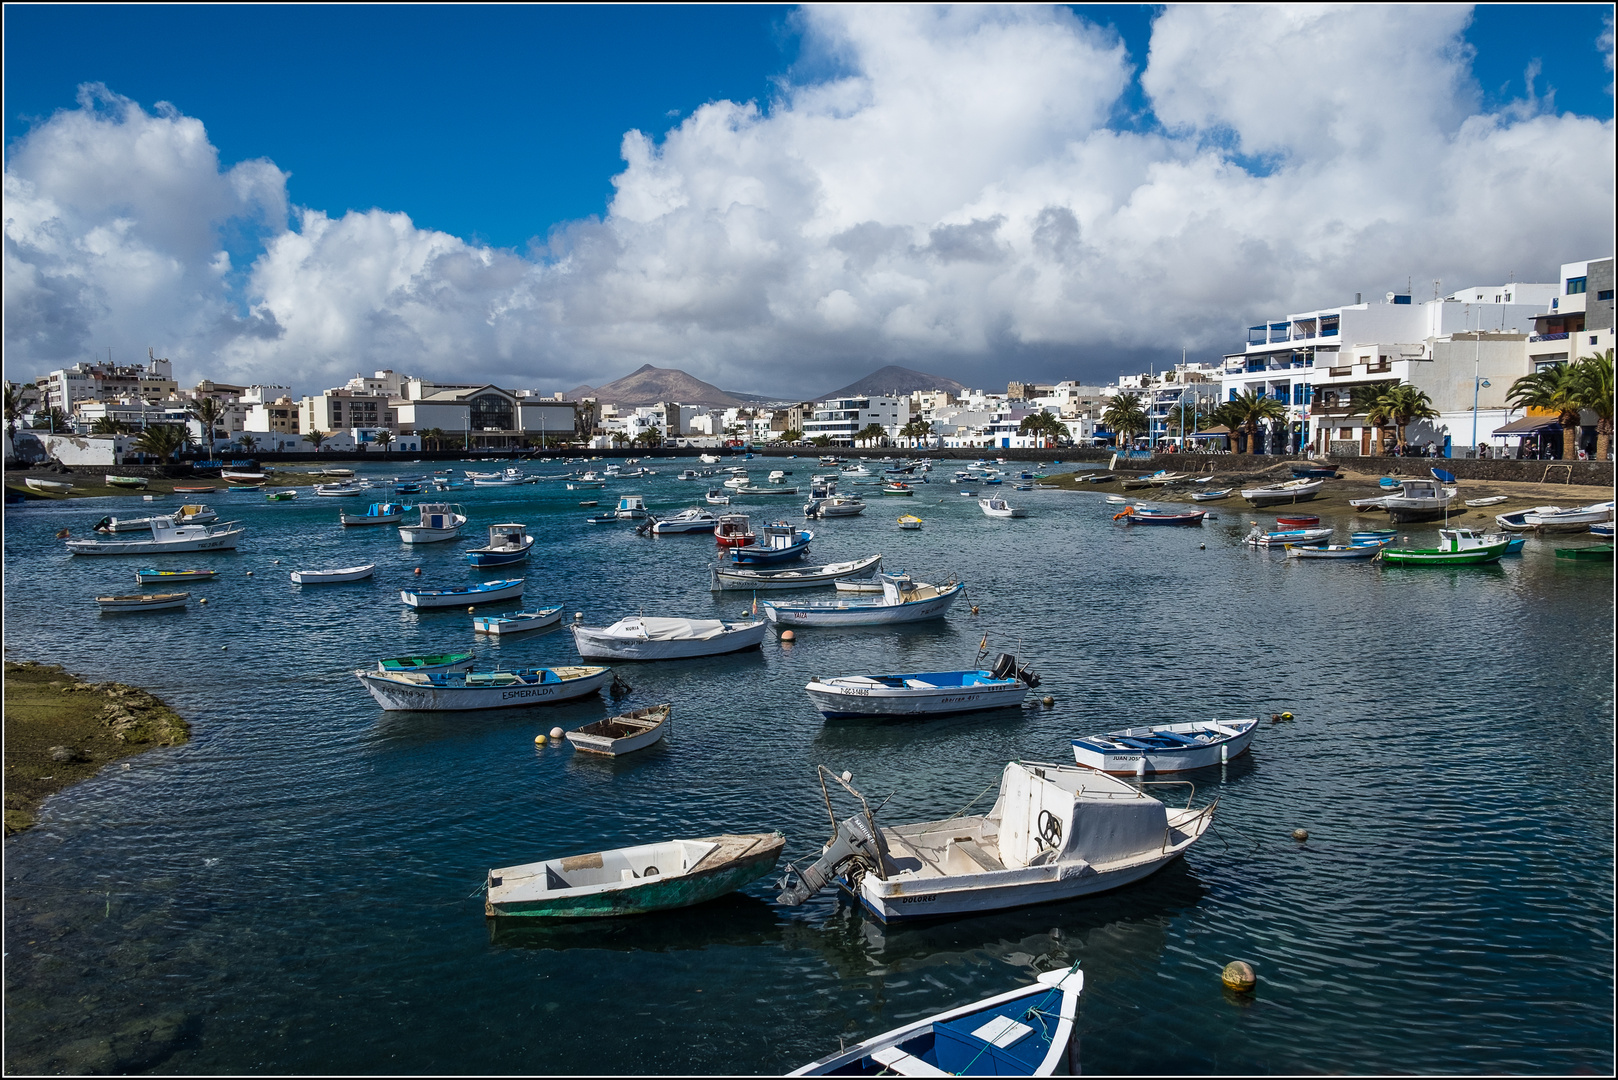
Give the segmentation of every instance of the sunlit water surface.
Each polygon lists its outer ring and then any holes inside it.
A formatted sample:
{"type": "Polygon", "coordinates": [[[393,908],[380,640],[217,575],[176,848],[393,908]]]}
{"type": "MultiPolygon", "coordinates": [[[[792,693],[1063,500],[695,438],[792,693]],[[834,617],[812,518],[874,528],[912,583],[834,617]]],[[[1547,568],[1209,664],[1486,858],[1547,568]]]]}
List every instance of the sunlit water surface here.
{"type": "MultiPolygon", "coordinates": [[[[1031,517],[990,521],[952,486],[935,481],[910,500],[870,496],[865,516],[815,523],[814,562],[883,553],[889,568],[965,579],[977,609],[906,629],[800,631],[797,643],[714,660],[623,667],[630,707],[672,701],[674,734],[652,750],[615,762],[533,745],[535,733],[603,717],[608,701],[462,715],[382,713],[351,674],[381,656],[473,646],[465,610],[417,613],[398,602],[399,585],[478,581],[462,557],[493,522],[524,521],[539,535],[523,605],[558,602],[597,625],[630,614],[740,616],[751,597],[708,592],[709,537],[638,538],[626,527],[592,526],[563,484],[457,492],[472,518],[462,542],[409,548],[392,529],[340,529],[336,514],[356,501],[217,492],[208,501],[250,529],[234,555],[70,559],[52,533],[145,506],[129,499],[8,507],[5,518],[5,655],[147,686],[193,721],[192,743],[140,756],[50,800],[38,827],[6,843],[6,1065],[11,1072],[109,1068],[187,1072],[779,1072],[903,1021],[1014,987],[1041,970],[1079,962],[1088,974],[1080,1026],[1084,1069],[1096,1073],[1613,1070],[1613,568],[1554,559],[1555,540],[1530,539],[1524,554],[1487,569],[1425,570],[1291,560],[1237,544],[1256,514],[1228,502],[1200,529],[1116,527],[1100,493],[1007,492],[1031,517]],[[1216,828],[1181,861],[1141,885],[1095,899],[948,922],[884,929],[824,894],[799,910],[775,907],[771,879],[714,905],[660,915],[507,931],[486,925],[478,889],[487,867],[670,837],[782,829],[789,859],[813,853],[829,831],[813,766],[850,770],[890,824],[947,816],[980,795],[1008,759],[1068,760],[1070,736],[1127,724],[1285,711],[1296,721],[1263,725],[1250,756],[1194,775],[1198,802],[1220,798],[1216,828]],[[802,689],[812,675],[968,667],[985,632],[992,650],[1022,650],[1056,704],[908,725],[823,724],[802,689]],[[184,613],[99,616],[93,596],[132,589],[134,568],[202,563],[225,571],[184,613]],[[299,590],[286,572],[371,562],[374,581],[299,590]],[[1246,998],[1222,990],[1220,968],[1237,957],[1255,965],[1260,987],[1246,998]],[[894,528],[900,511],[926,519],[919,533],[894,528]]],[[[570,634],[475,642],[482,666],[575,662],[570,634]]],[[[667,510],[691,504],[706,486],[671,480],[688,462],[659,462],[659,478],[611,485],[667,510]]],[[[801,499],[776,499],[771,516],[798,516],[801,499]]],[[[813,459],[782,464],[807,484],[813,459]]],[[[418,473],[433,466],[400,464],[370,474],[418,473]]]]}

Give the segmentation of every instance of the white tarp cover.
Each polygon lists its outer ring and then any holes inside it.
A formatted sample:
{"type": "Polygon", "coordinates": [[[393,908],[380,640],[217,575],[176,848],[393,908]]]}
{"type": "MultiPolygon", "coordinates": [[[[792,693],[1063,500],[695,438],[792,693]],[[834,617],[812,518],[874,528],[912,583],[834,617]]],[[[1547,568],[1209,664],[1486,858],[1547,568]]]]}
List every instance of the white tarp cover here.
{"type": "Polygon", "coordinates": [[[1167,822],[1165,805],[1155,799],[1142,797],[1126,783],[1105,775],[1086,771],[1045,769],[1048,779],[1036,775],[1026,766],[1012,762],[1003,771],[1000,796],[991,815],[1000,818],[999,845],[1002,863],[1011,869],[1026,866],[1043,848],[1034,838],[1040,835],[1040,811],[1047,811],[1061,823],[1060,861],[1079,859],[1098,866],[1160,850],[1167,822]]]}
{"type": "Polygon", "coordinates": [[[722,635],[725,630],[725,623],[720,620],[696,619],[631,617],[623,619],[599,633],[615,637],[660,641],[687,640],[707,640],[722,635]]]}

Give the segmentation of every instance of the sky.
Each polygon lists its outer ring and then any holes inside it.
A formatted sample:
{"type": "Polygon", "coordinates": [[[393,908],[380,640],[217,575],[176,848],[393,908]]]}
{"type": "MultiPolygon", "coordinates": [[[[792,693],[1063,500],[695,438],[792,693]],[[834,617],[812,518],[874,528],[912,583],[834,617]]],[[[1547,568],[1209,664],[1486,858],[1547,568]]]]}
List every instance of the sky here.
{"type": "Polygon", "coordinates": [[[785,397],[825,392],[891,362],[994,389],[1010,379],[1090,379],[1238,349],[1248,323],[1406,286],[1556,279],[1558,263],[1613,253],[1613,38],[1610,6],[901,8],[745,6],[12,6],[5,7],[5,377],[20,380],[78,361],[169,356],[180,379],[278,383],[307,394],[383,367],[445,381],[483,380],[547,392],[613,380],[646,363],[681,368],[727,389],[785,397]]]}

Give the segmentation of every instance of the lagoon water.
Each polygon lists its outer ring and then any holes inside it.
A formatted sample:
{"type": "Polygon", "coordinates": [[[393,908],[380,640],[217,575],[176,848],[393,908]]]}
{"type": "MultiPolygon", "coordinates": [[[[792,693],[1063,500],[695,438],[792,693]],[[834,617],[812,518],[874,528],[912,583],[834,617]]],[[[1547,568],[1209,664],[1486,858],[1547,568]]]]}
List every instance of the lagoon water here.
{"type": "MultiPolygon", "coordinates": [[[[708,661],[622,666],[630,707],[672,701],[674,733],[656,749],[616,762],[533,745],[534,734],[606,716],[609,702],[465,714],[382,713],[351,673],[381,656],[464,647],[474,642],[465,609],[417,613],[398,602],[398,586],[485,580],[461,556],[496,522],[525,521],[538,536],[523,606],[556,601],[598,625],[631,613],[740,616],[750,597],[708,592],[711,537],[640,538],[625,526],[587,526],[578,499],[638,490],[656,510],[690,505],[708,485],[671,480],[689,462],[660,462],[658,478],[572,493],[559,484],[451,492],[472,517],[461,543],[407,547],[392,529],[341,529],[335,519],[358,501],[218,492],[207,501],[250,529],[234,555],[70,559],[53,533],[148,505],[112,499],[6,508],[5,654],[150,688],[194,723],[192,743],[142,755],[48,801],[37,827],[5,843],[7,1071],[650,1073],[777,1073],[903,1021],[1013,987],[1045,969],[1079,963],[1088,974],[1079,1027],[1085,1070],[1098,1073],[1613,1071],[1613,567],[1555,560],[1552,538],[1490,568],[1420,569],[1291,560],[1237,544],[1255,513],[1229,501],[1200,529],[1116,527],[1100,493],[1007,492],[1031,517],[992,521],[944,482],[910,499],[871,497],[863,517],[815,523],[814,562],[874,554],[927,580],[959,573],[979,610],[904,629],[799,631],[796,643],[708,661]],[[826,893],[798,910],[775,907],[771,878],[723,902],[658,916],[510,930],[486,925],[479,890],[486,868],[667,837],[782,829],[789,859],[814,854],[830,832],[813,767],[848,769],[889,824],[943,817],[975,799],[1010,758],[1070,762],[1069,737],[1128,723],[1282,712],[1297,719],[1263,726],[1248,757],[1192,776],[1197,802],[1219,798],[1215,829],[1181,861],[1143,884],[1095,899],[941,923],[882,928],[826,893]],[[1057,703],[920,724],[822,723],[802,690],[810,675],[968,667],[986,633],[991,651],[1021,651],[1057,703]],[[225,571],[186,612],[99,616],[94,595],[133,589],[135,568],[197,563],[225,571]],[[287,571],[377,562],[374,581],[299,590],[287,571]],[[1218,973],[1233,958],[1253,963],[1260,985],[1246,998],[1224,992],[1218,973]],[[925,518],[919,533],[893,527],[901,511],[925,518]]],[[[567,632],[475,643],[481,666],[575,662],[567,632]]],[[[814,459],[768,462],[806,486],[814,459]]],[[[774,499],[772,516],[799,518],[800,499],[774,499]]],[[[433,467],[401,464],[363,471],[399,475],[433,467]]]]}

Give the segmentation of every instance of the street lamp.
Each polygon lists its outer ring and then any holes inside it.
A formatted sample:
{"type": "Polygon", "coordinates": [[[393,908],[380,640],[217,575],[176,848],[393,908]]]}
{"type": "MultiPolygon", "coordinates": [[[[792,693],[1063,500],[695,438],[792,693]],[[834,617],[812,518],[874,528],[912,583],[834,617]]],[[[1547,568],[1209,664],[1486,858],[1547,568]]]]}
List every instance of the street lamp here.
{"type": "Polygon", "coordinates": [[[1475,456],[1477,450],[1479,389],[1483,386],[1491,386],[1490,382],[1480,376],[1481,329],[1482,313],[1480,308],[1480,322],[1475,338],[1474,385],[1473,424],[1472,426],[1471,451],[1475,456]]]}

